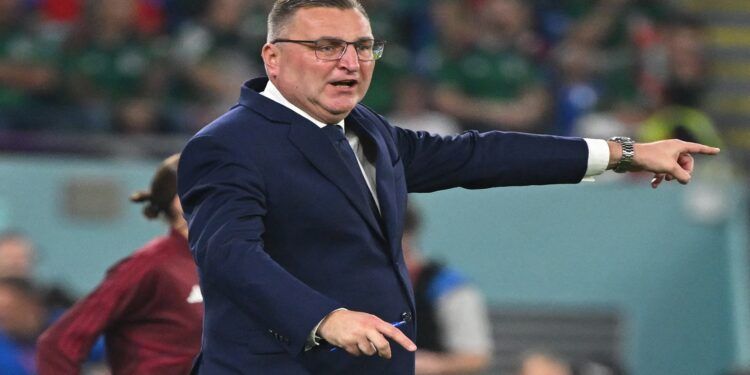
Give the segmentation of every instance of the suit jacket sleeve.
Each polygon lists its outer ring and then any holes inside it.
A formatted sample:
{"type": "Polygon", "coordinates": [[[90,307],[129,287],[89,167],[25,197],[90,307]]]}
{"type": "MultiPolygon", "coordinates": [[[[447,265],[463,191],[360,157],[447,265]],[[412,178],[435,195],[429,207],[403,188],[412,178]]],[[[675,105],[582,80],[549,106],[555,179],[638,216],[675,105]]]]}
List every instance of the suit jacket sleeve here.
{"type": "Polygon", "coordinates": [[[267,329],[281,334],[289,340],[282,340],[282,344],[293,356],[301,352],[312,328],[328,313],[342,306],[337,302],[314,290],[289,273],[270,257],[265,250],[263,241],[266,193],[261,173],[240,150],[232,149],[209,134],[193,138],[183,151],[178,170],[178,189],[182,205],[189,224],[189,241],[199,268],[202,283],[209,286],[203,290],[219,290],[236,306],[255,319],[267,325],[267,329]]]}
{"type": "Polygon", "coordinates": [[[483,133],[468,131],[455,136],[437,136],[424,132],[416,132],[395,127],[390,127],[390,132],[394,138],[399,155],[403,163],[408,192],[428,192],[456,187],[479,189],[502,186],[515,186],[572,183],[579,183],[586,172],[588,157],[588,147],[583,139],[521,133],[494,131],[483,133]]]}

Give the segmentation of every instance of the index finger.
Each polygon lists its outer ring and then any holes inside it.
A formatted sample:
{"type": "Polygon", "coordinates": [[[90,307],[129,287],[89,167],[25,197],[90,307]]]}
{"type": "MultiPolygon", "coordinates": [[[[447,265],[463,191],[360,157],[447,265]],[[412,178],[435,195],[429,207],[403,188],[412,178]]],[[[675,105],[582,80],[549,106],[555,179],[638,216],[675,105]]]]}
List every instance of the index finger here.
{"type": "Polygon", "coordinates": [[[414,352],[417,348],[415,344],[399,329],[387,323],[384,322],[376,328],[384,335],[390,338],[403,347],[407,350],[414,352]]]}
{"type": "Polygon", "coordinates": [[[684,152],[696,154],[716,155],[720,152],[719,148],[707,146],[702,144],[690,142],[685,142],[685,148],[684,152]]]}

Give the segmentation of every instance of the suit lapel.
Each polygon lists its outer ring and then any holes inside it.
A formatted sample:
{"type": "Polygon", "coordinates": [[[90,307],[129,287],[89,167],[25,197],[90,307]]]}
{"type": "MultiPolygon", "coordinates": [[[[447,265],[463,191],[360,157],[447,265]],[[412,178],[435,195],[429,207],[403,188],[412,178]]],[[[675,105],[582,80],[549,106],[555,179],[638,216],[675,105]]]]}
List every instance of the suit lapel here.
{"type": "Polygon", "coordinates": [[[369,225],[385,240],[384,235],[377,220],[369,206],[370,197],[365,195],[349,169],[340,157],[326,135],[315,125],[306,120],[301,119],[292,123],[290,127],[289,139],[300,151],[316,169],[338,187],[369,225]]]}
{"type": "MultiPolygon", "coordinates": [[[[383,137],[374,130],[374,125],[364,118],[360,116],[350,116],[348,124],[353,125],[353,130],[357,133],[360,138],[366,137],[369,142],[375,145],[376,189],[382,217],[384,222],[388,238],[391,244],[400,240],[397,235],[397,214],[393,168],[383,137]]],[[[395,249],[399,247],[390,246],[395,249]]]]}

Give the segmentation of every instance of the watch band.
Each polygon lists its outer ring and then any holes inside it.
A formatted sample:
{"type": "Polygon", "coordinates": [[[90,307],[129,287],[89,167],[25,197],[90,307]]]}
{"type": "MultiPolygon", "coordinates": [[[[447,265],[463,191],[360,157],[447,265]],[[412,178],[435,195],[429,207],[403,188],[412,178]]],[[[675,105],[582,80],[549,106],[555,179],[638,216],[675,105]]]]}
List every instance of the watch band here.
{"type": "Polygon", "coordinates": [[[629,171],[633,163],[633,159],[635,155],[634,146],[634,142],[631,138],[627,137],[617,136],[609,139],[609,141],[617,142],[621,145],[622,149],[622,155],[620,160],[614,169],[614,172],[619,173],[623,173],[629,171]]]}

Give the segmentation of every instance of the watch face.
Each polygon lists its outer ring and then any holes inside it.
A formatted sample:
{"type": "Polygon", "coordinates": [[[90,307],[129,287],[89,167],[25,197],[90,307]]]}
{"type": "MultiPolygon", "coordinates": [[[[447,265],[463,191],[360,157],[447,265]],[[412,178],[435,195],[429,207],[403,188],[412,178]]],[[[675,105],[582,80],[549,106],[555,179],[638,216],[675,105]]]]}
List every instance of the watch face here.
{"type": "Polygon", "coordinates": [[[629,142],[633,142],[631,138],[622,136],[617,136],[609,138],[610,141],[619,142],[617,143],[629,142]]]}

